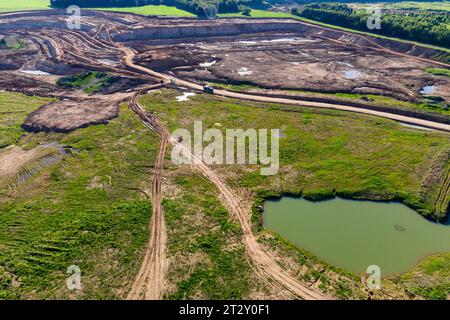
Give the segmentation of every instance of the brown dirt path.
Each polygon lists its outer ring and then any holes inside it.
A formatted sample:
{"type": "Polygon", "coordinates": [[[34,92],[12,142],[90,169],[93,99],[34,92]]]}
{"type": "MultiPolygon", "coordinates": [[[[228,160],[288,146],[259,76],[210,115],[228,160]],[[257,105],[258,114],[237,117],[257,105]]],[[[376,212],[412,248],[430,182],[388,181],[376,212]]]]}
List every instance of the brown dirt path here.
{"type": "Polygon", "coordinates": [[[162,299],[163,293],[165,286],[165,275],[167,268],[167,263],[165,253],[167,238],[166,228],[162,206],[162,193],[161,182],[164,165],[164,159],[168,141],[168,134],[158,126],[155,126],[155,120],[151,118],[136,104],[137,94],[134,94],[130,102],[130,106],[133,111],[137,113],[146,126],[153,131],[158,133],[160,137],[160,145],[157,157],[155,161],[151,196],[153,212],[150,224],[150,238],[144,259],[127,298],[131,300],[137,300],[143,298],[147,300],[155,300],[162,299]]]}

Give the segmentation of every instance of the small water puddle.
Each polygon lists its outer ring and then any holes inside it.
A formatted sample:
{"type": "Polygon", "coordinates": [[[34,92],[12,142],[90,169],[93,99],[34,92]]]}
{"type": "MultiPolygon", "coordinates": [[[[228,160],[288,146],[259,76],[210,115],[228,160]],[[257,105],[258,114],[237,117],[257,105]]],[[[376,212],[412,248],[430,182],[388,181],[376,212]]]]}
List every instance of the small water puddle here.
{"type": "Polygon", "coordinates": [[[188,98],[192,96],[195,96],[195,93],[191,92],[184,92],[183,95],[175,97],[177,98],[175,99],[179,102],[187,101],[189,100],[188,98]]]}
{"type": "Polygon", "coordinates": [[[349,71],[344,71],[344,77],[348,79],[355,79],[359,78],[360,74],[357,70],[347,70],[349,71]]]}
{"type": "Polygon", "coordinates": [[[419,91],[422,95],[431,94],[435,92],[436,87],[433,85],[428,85],[430,86],[425,86],[420,90],[419,91]]]}

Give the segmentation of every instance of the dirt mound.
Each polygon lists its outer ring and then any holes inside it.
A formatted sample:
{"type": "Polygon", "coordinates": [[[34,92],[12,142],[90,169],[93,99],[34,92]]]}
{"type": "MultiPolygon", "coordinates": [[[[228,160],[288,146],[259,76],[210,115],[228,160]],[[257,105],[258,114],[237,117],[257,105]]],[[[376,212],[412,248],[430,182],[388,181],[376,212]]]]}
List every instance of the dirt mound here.
{"type": "Polygon", "coordinates": [[[107,101],[94,99],[89,99],[84,101],[66,100],[53,102],[46,105],[31,113],[27,118],[22,126],[25,130],[35,132],[43,131],[68,132],[95,124],[106,124],[110,120],[118,116],[119,112],[119,107],[118,103],[112,103],[107,101]]]}

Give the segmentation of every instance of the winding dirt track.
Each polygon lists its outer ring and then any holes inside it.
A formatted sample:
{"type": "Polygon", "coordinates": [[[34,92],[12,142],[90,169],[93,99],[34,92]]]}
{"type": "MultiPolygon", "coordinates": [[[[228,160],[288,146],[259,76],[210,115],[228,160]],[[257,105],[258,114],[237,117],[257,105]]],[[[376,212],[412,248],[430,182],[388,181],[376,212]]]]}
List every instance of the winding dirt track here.
{"type": "Polygon", "coordinates": [[[223,180],[200,159],[194,156],[192,152],[177,141],[171,137],[170,142],[180,148],[185,154],[193,159],[194,167],[210,180],[218,189],[221,194],[222,201],[233,217],[237,218],[243,231],[244,242],[246,247],[246,253],[250,258],[257,272],[265,279],[269,279],[274,280],[276,285],[288,291],[293,297],[308,300],[322,300],[331,298],[317,290],[300,283],[297,279],[290,275],[286,270],[282,269],[274,257],[260,246],[255,236],[252,231],[250,219],[251,219],[251,212],[236,195],[236,192],[231,189],[223,180]]]}
{"type": "Polygon", "coordinates": [[[160,138],[160,145],[157,157],[155,161],[151,195],[152,205],[153,211],[150,226],[150,238],[145,256],[131,289],[126,299],[135,300],[143,298],[147,300],[157,300],[162,299],[163,291],[165,287],[165,276],[167,264],[165,253],[167,237],[165,222],[162,207],[162,193],[161,182],[164,164],[164,158],[167,146],[169,135],[163,126],[159,124],[158,120],[145,112],[136,102],[138,94],[134,94],[130,101],[130,107],[141,119],[148,128],[158,134],[160,138]]]}
{"type": "Polygon", "coordinates": [[[158,131],[161,137],[161,146],[155,166],[155,171],[152,195],[152,201],[154,208],[152,220],[151,237],[149,248],[139,273],[129,295],[129,299],[138,299],[141,295],[141,291],[147,287],[145,299],[156,299],[164,286],[164,272],[165,258],[164,254],[165,244],[165,228],[161,205],[161,181],[164,153],[168,141],[172,144],[177,146],[183,151],[184,155],[191,157],[195,168],[206,177],[217,187],[221,195],[221,200],[232,216],[238,220],[243,231],[246,251],[258,274],[265,279],[273,280],[276,287],[287,291],[292,297],[309,300],[332,299],[317,290],[304,285],[279,266],[275,258],[265,251],[258,243],[256,238],[251,229],[250,212],[230,187],[212,170],[200,159],[194,156],[192,152],[169,135],[167,130],[159,120],[153,115],[146,113],[142,107],[138,104],[135,95],[130,102],[132,110],[137,113],[146,126],[154,131],[158,131]],[[162,286],[158,289],[152,287],[155,286],[162,286]]]}

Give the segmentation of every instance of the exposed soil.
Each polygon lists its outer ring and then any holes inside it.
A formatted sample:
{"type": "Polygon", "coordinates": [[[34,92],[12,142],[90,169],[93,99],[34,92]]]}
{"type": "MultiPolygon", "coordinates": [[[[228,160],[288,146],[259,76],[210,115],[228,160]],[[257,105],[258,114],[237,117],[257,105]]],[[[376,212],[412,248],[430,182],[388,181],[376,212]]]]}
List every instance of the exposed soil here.
{"type": "Polygon", "coordinates": [[[165,253],[167,238],[165,223],[162,207],[162,188],[161,184],[164,165],[165,152],[167,147],[169,134],[157,120],[148,115],[138,106],[136,101],[137,95],[134,95],[130,101],[130,108],[139,115],[146,126],[159,135],[160,139],[160,145],[157,157],[154,166],[154,173],[151,192],[151,198],[153,211],[150,226],[150,238],[144,259],[127,298],[134,300],[142,298],[149,300],[153,300],[162,299],[165,286],[165,276],[167,268],[167,263],[165,253]]]}
{"type": "Polygon", "coordinates": [[[76,100],[63,100],[50,103],[31,113],[27,118],[22,126],[25,130],[34,132],[43,131],[68,132],[90,125],[97,124],[105,124],[110,120],[118,116],[120,106],[116,103],[111,103],[107,101],[91,99],[93,100],[74,101],[76,100]]]}
{"type": "Polygon", "coordinates": [[[39,150],[36,148],[27,151],[15,146],[11,146],[4,149],[0,152],[0,178],[6,178],[11,177],[17,174],[22,166],[33,159],[39,154],[39,150]]]}

